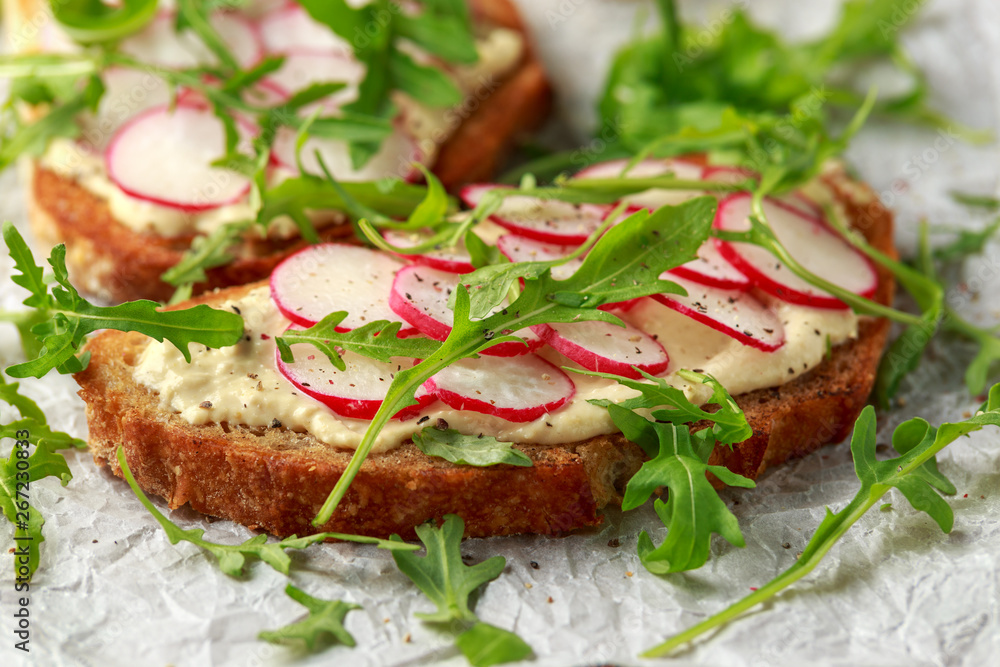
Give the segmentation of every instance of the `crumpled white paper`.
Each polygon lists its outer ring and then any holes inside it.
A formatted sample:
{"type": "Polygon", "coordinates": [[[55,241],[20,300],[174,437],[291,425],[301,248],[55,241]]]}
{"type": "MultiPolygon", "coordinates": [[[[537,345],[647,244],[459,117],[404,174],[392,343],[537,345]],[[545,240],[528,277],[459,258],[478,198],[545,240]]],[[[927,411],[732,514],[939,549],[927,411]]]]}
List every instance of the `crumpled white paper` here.
{"type": "MultiPolygon", "coordinates": [[[[450,639],[412,617],[431,606],[398,570],[387,552],[355,545],[321,545],[293,554],[292,582],[317,597],[346,599],[364,607],[346,618],[358,648],[334,647],[311,657],[258,641],[255,634],[297,620],[304,610],[282,593],[287,579],[259,562],[251,566],[245,581],[227,578],[193,545],[172,546],[123,482],[94,466],[87,453],[67,453],[75,477],[66,489],[49,479],[31,485],[32,502],[47,518],[41,565],[30,589],[31,654],[13,649],[14,585],[9,557],[0,558],[0,663],[7,665],[356,665],[465,664],[450,639]]],[[[956,484],[954,531],[947,536],[894,491],[888,497],[892,510],[867,514],[830,553],[819,569],[779,598],[675,657],[671,664],[728,665],[978,665],[994,663],[1000,647],[1000,434],[987,430],[947,448],[940,467],[956,484]]],[[[723,491],[746,536],[747,547],[739,550],[716,538],[711,561],[699,571],[660,578],[645,572],[636,556],[637,535],[645,528],[658,543],[664,532],[649,506],[626,515],[612,510],[601,530],[562,538],[522,537],[466,541],[462,551],[478,560],[502,553],[509,562],[503,575],[485,588],[475,608],[484,621],[519,632],[535,649],[534,665],[645,664],[636,654],[719,610],[791,565],[824,515],[824,507],[842,508],[858,488],[846,446],[828,448],[763,475],[757,489],[723,491]]],[[[985,220],[948,199],[950,189],[998,194],[998,146],[970,147],[949,134],[871,122],[848,154],[853,164],[897,212],[901,248],[913,248],[917,220],[973,227],[985,220]]],[[[1000,129],[1000,8],[990,0],[936,0],[904,35],[904,41],[929,78],[937,107],[969,126],[1000,129]]],[[[559,113],[567,129],[585,130],[612,50],[630,36],[636,9],[647,4],[589,0],[520,2],[560,92],[559,113]]],[[[891,427],[916,413],[936,422],[959,419],[978,404],[963,388],[960,371],[974,350],[959,341],[943,339],[933,345],[923,366],[905,385],[906,406],[880,418],[880,442],[888,442],[891,427]]],[[[964,313],[984,323],[1000,320],[1000,245],[992,242],[983,257],[968,261],[964,276],[970,292],[953,291],[949,300],[964,313]]],[[[814,35],[836,14],[837,1],[760,0],[752,10],[763,21],[796,36],[814,35]]],[[[69,378],[52,376],[24,384],[57,426],[84,437],[83,407],[69,378]]],[[[209,539],[233,544],[252,535],[245,528],[183,510],[171,514],[183,527],[205,527],[209,539]]],[[[24,225],[22,202],[12,173],[0,176],[0,217],[24,225]]],[[[10,261],[0,256],[0,308],[12,307],[24,296],[9,283],[10,261]]],[[[0,363],[7,365],[20,355],[11,330],[0,328],[0,363]]],[[[682,9],[696,18],[727,7],[681,0],[682,9]]],[[[0,554],[13,545],[9,529],[0,528],[0,554]]],[[[915,3],[899,0],[902,12],[915,3]]]]}

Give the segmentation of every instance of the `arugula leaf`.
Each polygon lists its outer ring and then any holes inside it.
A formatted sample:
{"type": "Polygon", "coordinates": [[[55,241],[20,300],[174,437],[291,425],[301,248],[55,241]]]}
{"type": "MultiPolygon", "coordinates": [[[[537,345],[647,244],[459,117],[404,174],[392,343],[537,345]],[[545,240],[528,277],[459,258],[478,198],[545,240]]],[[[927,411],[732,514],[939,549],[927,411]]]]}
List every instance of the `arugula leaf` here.
{"type": "MultiPolygon", "coordinates": [[[[210,23],[210,13],[213,8],[211,3],[192,0],[178,0],[175,28],[179,32],[189,28],[217,59],[227,71],[239,71],[240,67],[235,57],[231,52],[220,35],[210,23]]],[[[226,116],[231,118],[231,114],[226,116]]]]}
{"type": "MultiPolygon", "coordinates": [[[[690,423],[703,420],[712,421],[711,431],[715,440],[729,446],[752,437],[752,430],[747,421],[744,412],[718,381],[711,376],[684,370],[678,371],[677,376],[694,384],[706,385],[712,389],[711,395],[705,402],[720,406],[716,412],[708,412],[688,400],[684,392],[668,384],[665,379],[653,376],[640,370],[645,381],[635,380],[612,374],[589,371],[581,369],[566,368],[576,373],[611,379],[638,392],[642,395],[615,404],[605,399],[595,399],[588,401],[595,405],[609,408],[614,405],[626,410],[646,409],[652,411],[651,415],[655,420],[676,423],[690,423]]],[[[652,446],[646,451],[651,457],[659,450],[658,446],[652,446]]]]}
{"type": "Polygon", "coordinates": [[[939,261],[948,262],[959,260],[969,255],[981,253],[987,242],[995,236],[1000,227],[1000,218],[997,218],[984,228],[975,231],[965,230],[958,230],[956,238],[951,243],[935,248],[932,256],[939,261]]]}
{"type": "Polygon", "coordinates": [[[242,338],[243,322],[237,314],[212,309],[204,304],[184,310],[158,311],[159,304],[146,300],[130,302],[111,307],[95,306],[83,299],[69,281],[65,263],[65,245],[53,247],[49,262],[54,272],[56,284],[50,288],[40,278],[40,270],[23,238],[11,223],[4,222],[3,236],[15,264],[15,282],[32,292],[24,303],[45,314],[47,320],[33,326],[31,330],[43,346],[37,358],[9,367],[6,372],[13,377],[41,377],[54,367],[62,373],[80,371],[85,367],[90,355],[75,357],[87,334],[102,329],[137,331],[160,341],[170,340],[190,362],[189,343],[200,343],[210,347],[220,347],[234,344],[242,338]]]}
{"type": "Polygon", "coordinates": [[[471,24],[468,5],[462,0],[431,0],[423,3],[423,10],[418,16],[412,16],[402,13],[395,18],[394,26],[396,34],[409,40],[427,52],[438,56],[449,62],[461,64],[472,64],[479,60],[471,24]]]}
{"type": "Polygon", "coordinates": [[[531,655],[532,648],[517,635],[483,622],[478,622],[456,638],[456,645],[473,667],[484,667],[522,660],[531,655]]]}
{"type": "Polygon", "coordinates": [[[289,583],[285,589],[287,595],[308,609],[306,618],[274,630],[258,632],[258,638],[273,643],[285,644],[303,642],[310,652],[318,648],[323,637],[329,636],[343,645],[353,647],[356,643],[353,637],[342,624],[347,613],[356,609],[361,609],[360,605],[336,600],[330,601],[313,597],[289,583]]]}
{"type": "Polygon", "coordinates": [[[166,282],[177,287],[188,284],[193,284],[207,280],[206,270],[227,264],[233,259],[231,248],[240,241],[244,233],[251,225],[253,221],[237,221],[221,225],[206,236],[196,236],[179,262],[162,274],[161,278],[166,282]]]}
{"type": "Polygon", "coordinates": [[[441,344],[437,341],[420,337],[399,338],[397,334],[403,323],[384,320],[372,321],[358,328],[345,332],[340,332],[335,328],[347,315],[347,311],[337,311],[326,316],[315,325],[305,330],[289,330],[275,339],[282,360],[288,364],[294,361],[290,345],[303,343],[312,345],[325,354],[336,368],[342,371],[347,369],[338,349],[346,349],[386,363],[391,362],[393,357],[423,358],[433,353],[441,344]]]}
{"type": "Polygon", "coordinates": [[[0,442],[8,437],[14,439],[14,445],[5,461],[0,460],[0,509],[14,528],[14,543],[17,549],[13,569],[17,581],[29,581],[39,565],[41,543],[45,540],[42,532],[44,519],[41,513],[29,503],[31,484],[46,477],[58,477],[63,487],[71,480],[72,474],[63,456],[53,450],[70,446],[84,447],[85,443],[64,433],[51,430],[43,413],[34,401],[18,392],[18,384],[7,384],[0,372],[0,400],[15,408],[21,416],[19,420],[6,424],[0,424],[0,442]],[[19,564],[27,565],[25,573],[19,570],[19,564]],[[34,446],[34,451],[29,452],[29,444],[34,446]],[[26,553],[26,561],[19,560],[26,553]]]}
{"type": "Polygon", "coordinates": [[[995,211],[1000,209],[1000,199],[991,196],[974,194],[957,191],[952,191],[951,195],[954,200],[967,206],[981,208],[991,211],[995,211]]]}
{"type": "Polygon", "coordinates": [[[926,512],[944,532],[950,532],[953,522],[953,511],[938,493],[954,494],[954,486],[937,471],[934,455],[959,438],[987,426],[1000,426],[1000,384],[991,388],[987,401],[976,415],[962,422],[941,424],[936,430],[921,419],[910,420],[897,427],[893,435],[893,445],[902,455],[885,461],[876,460],[875,412],[871,406],[866,407],[857,420],[851,442],[851,449],[855,467],[861,486],[856,495],[846,507],[836,514],[829,510],[803,552],[792,566],[769,583],[717,614],[644,653],[643,657],[661,657],[705,633],[733,620],[755,606],[772,598],[815,569],[823,557],[850,528],[892,488],[898,489],[916,510],[926,512]]]}
{"type": "Polygon", "coordinates": [[[445,342],[416,366],[396,373],[379,410],[373,418],[351,460],[313,521],[314,526],[321,526],[329,520],[374,444],[378,434],[392,415],[415,402],[414,395],[421,384],[454,361],[467,357],[509,338],[509,334],[532,325],[550,322],[570,322],[587,319],[617,322],[615,316],[596,308],[606,302],[616,302],[663,291],[674,284],[658,280],[661,273],[694,257],[696,250],[707,237],[714,216],[715,200],[710,198],[697,198],[676,207],[663,207],[651,215],[635,215],[611,229],[590,252],[581,269],[568,279],[557,282],[547,271],[536,279],[527,279],[519,296],[513,303],[485,319],[474,321],[470,318],[470,296],[463,284],[455,291],[454,326],[445,342]]]}
{"type": "Polygon", "coordinates": [[[53,15],[68,35],[75,41],[82,44],[89,44],[119,40],[140,30],[156,16],[157,0],[127,0],[111,5],[91,0],[62,0],[50,3],[53,15]]]}
{"type": "MultiPolygon", "coordinates": [[[[415,528],[417,535],[426,548],[426,556],[420,557],[412,553],[394,552],[393,557],[397,565],[438,608],[435,612],[417,612],[417,617],[429,622],[444,623],[452,620],[476,622],[477,618],[469,607],[469,597],[476,589],[500,575],[506,563],[504,557],[496,556],[473,566],[466,566],[461,559],[460,545],[464,529],[464,521],[456,515],[447,515],[442,526],[438,528],[427,523],[415,528]]],[[[393,536],[392,540],[399,540],[398,536],[393,536]]]]}
{"type": "Polygon", "coordinates": [[[341,533],[325,532],[301,537],[293,536],[268,544],[266,534],[258,534],[238,545],[225,545],[203,540],[204,530],[199,528],[184,530],[172,522],[156,508],[135,481],[127,462],[123,447],[119,445],[116,456],[123,476],[141,503],[163,528],[171,544],[175,545],[182,541],[189,542],[213,555],[217,559],[221,572],[233,577],[241,577],[247,557],[256,557],[283,574],[288,574],[291,561],[285,549],[303,549],[314,543],[332,539],[372,544],[381,549],[396,551],[412,551],[420,547],[402,542],[341,533]]]}
{"type": "Polygon", "coordinates": [[[529,467],[533,465],[532,460],[520,450],[513,448],[511,442],[502,442],[492,436],[485,436],[481,434],[477,436],[465,435],[454,429],[441,429],[429,427],[412,436],[413,442],[421,452],[431,456],[436,456],[457,464],[482,467],[504,463],[517,466],[529,467]]]}

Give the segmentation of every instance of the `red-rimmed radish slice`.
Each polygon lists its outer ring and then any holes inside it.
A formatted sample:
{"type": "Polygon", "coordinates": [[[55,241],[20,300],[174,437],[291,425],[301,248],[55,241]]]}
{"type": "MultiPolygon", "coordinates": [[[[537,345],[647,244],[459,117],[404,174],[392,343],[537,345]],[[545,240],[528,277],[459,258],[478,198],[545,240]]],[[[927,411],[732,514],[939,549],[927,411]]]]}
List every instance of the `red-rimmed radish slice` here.
{"type": "Polygon", "coordinates": [[[530,354],[511,358],[502,358],[482,356],[477,359],[463,359],[450,365],[428,381],[427,387],[447,405],[460,410],[469,410],[499,417],[508,421],[521,423],[532,421],[557,409],[570,400],[575,393],[575,385],[563,371],[536,355],[530,354]]]}
{"type": "MultiPolygon", "coordinates": [[[[380,408],[396,371],[413,366],[413,359],[400,360],[396,363],[385,363],[348,351],[340,352],[346,368],[342,371],[336,368],[324,354],[310,344],[297,344],[291,346],[295,361],[285,364],[276,348],[275,359],[278,370],[286,379],[305,394],[321,402],[341,416],[354,419],[372,419],[380,408]]],[[[402,410],[393,417],[400,418],[414,415],[436,399],[434,395],[422,387],[416,393],[417,404],[402,410]]]]}
{"type": "MultiPolygon", "coordinates": [[[[549,261],[559,259],[570,254],[575,250],[577,246],[552,244],[515,234],[505,234],[497,239],[497,247],[503,255],[513,262],[540,261],[549,261]]],[[[564,280],[573,275],[583,262],[584,258],[580,257],[552,268],[551,275],[558,280],[564,280]]]]}
{"type": "MultiPolygon", "coordinates": [[[[443,342],[450,334],[454,321],[454,312],[448,306],[449,297],[459,284],[458,275],[421,265],[410,265],[398,270],[389,297],[389,305],[396,314],[427,336],[443,342]]],[[[511,341],[500,343],[483,351],[485,355],[506,357],[526,354],[542,346],[542,341],[531,331],[523,331],[515,334],[525,339],[525,343],[511,341]]]]}
{"type": "MultiPolygon", "coordinates": [[[[356,99],[358,92],[358,86],[364,77],[366,69],[364,65],[355,60],[333,53],[309,52],[289,52],[279,69],[267,77],[267,81],[288,96],[313,84],[326,83],[344,83],[345,87],[324,99],[321,105],[326,109],[335,109],[356,99]]],[[[306,112],[311,112],[311,107],[305,107],[306,112]]]]}
{"type": "MultiPolygon", "coordinates": [[[[122,41],[120,48],[123,52],[145,62],[169,68],[187,68],[216,63],[217,59],[200,40],[188,31],[177,33],[174,28],[175,16],[171,11],[160,14],[140,32],[122,41]]],[[[235,12],[214,12],[210,18],[210,22],[241,67],[247,68],[258,62],[263,54],[263,47],[254,26],[246,18],[235,12]]]]}
{"type": "Polygon", "coordinates": [[[657,176],[672,172],[679,178],[686,180],[702,180],[703,167],[695,163],[681,159],[648,159],[640,161],[623,174],[630,161],[629,159],[617,159],[594,164],[578,172],[574,177],[578,179],[615,178],[623,177],[630,178],[641,178],[657,176]]]}
{"type": "MultiPolygon", "coordinates": [[[[421,161],[422,154],[414,139],[397,129],[384,140],[379,151],[359,169],[355,169],[351,162],[348,145],[344,141],[314,136],[307,139],[302,150],[302,161],[305,172],[322,177],[323,173],[315,154],[317,149],[334,178],[340,181],[369,181],[389,177],[397,177],[412,181],[417,173],[412,164],[421,161]]],[[[272,150],[272,156],[279,166],[297,171],[295,156],[296,132],[288,127],[283,127],[278,131],[272,150]]]]}
{"type": "MultiPolygon", "coordinates": [[[[463,246],[457,246],[453,248],[438,248],[419,254],[398,254],[400,258],[409,260],[422,265],[456,274],[470,273],[475,270],[468,253],[463,246]]],[[[425,242],[428,238],[426,234],[393,230],[389,230],[383,235],[387,242],[399,248],[410,248],[425,242]]]]}
{"type": "MultiPolygon", "coordinates": [[[[744,183],[747,179],[760,180],[759,174],[751,170],[733,166],[710,166],[705,168],[704,179],[726,183],[737,184],[744,183]]],[[[800,191],[795,191],[777,198],[782,202],[809,215],[822,217],[823,213],[822,208],[812,199],[800,191]]],[[[726,193],[717,193],[721,196],[726,193]]]]}
{"type": "MultiPolygon", "coordinates": [[[[675,157],[674,159],[649,159],[641,161],[635,165],[624,174],[624,178],[642,178],[660,176],[671,172],[676,179],[696,181],[703,179],[703,166],[675,157]]],[[[625,196],[623,200],[637,206],[656,208],[666,205],[677,205],[705,193],[698,190],[684,190],[653,189],[625,196]]],[[[611,178],[621,177],[629,162],[626,158],[592,165],[573,176],[578,179],[611,178]]]]}
{"type": "Polygon", "coordinates": [[[651,297],[662,304],[727,335],[745,345],[769,352],[778,349],[784,344],[785,336],[783,325],[775,312],[748,292],[721,289],[699,284],[676,276],[668,272],[662,275],[661,279],[673,281],[685,288],[687,296],[672,294],[658,294],[651,297]]]}
{"type": "Polygon", "coordinates": [[[114,135],[106,151],[105,158],[109,178],[128,195],[164,206],[189,211],[202,211],[232,203],[245,196],[251,186],[248,179],[231,171],[210,165],[225,153],[225,131],[221,122],[210,110],[192,106],[178,106],[174,109],[162,106],[152,108],[133,118],[114,135]]]}
{"type": "Polygon", "coordinates": [[[721,165],[711,165],[704,168],[703,179],[718,182],[736,185],[744,182],[748,179],[759,181],[760,175],[752,170],[740,167],[721,165]]]}
{"type": "Polygon", "coordinates": [[[666,370],[669,364],[668,354],[657,340],[643,331],[631,325],[624,328],[611,323],[599,321],[580,321],[582,322],[545,324],[533,327],[534,331],[550,346],[584,368],[592,371],[612,373],[637,379],[643,376],[635,368],[656,376],[666,370]]]}
{"type": "MultiPolygon", "coordinates": [[[[565,245],[580,245],[600,226],[609,209],[606,205],[576,204],[555,200],[544,200],[521,195],[515,195],[505,198],[500,208],[491,217],[492,221],[517,234],[544,242],[565,245]]],[[[487,184],[465,186],[459,195],[468,206],[475,207],[486,192],[503,186],[487,184]]]]}
{"type": "Polygon", "coordinates": [[[327,27],[314,21],[304,9],[293,3],[269,13],[259,21],[259,31],[267,52],[278,53],[307,50],[322,53],[336,54],[346,57],[353,57],[352,45],[340,37],[327,27]]]}
{"type": "MultiPolygon", "coordinates": [[[[354,245],[327,243],[310,246],[290,256],[275,268],[270,279],[271,297],[280,312],[293,322],[303,326],[311,326],[332,312],[345,311],[349,314],[336,328],[340,331],[348,331],[377,320],[401,321],[388,306],[386,298],[392,286],[395,274],[403,264],[385,253],[354,245]]],[[[405,327],[400,332],[400,336],[412,335],[416,330],[405,327]]]]}
{"type": "MultiPolygon", "coordinates": [[[[764,213],[771,228],[788,253],[812,273],[856,294],[869,298],[878,287],[878,274],[870,261],[828,226],[822,219],[810,216],[798,209],[780,201],[764,200],[764,213]]],[[[723,256],[749,278],[757,287],[790,303],[830,309],[847,309],[846,304],[795,275],[767,250],[753,244],[725,242],[715,238],[716,244],[723,256]]],[[[746,193],[737,193],[720,202],[715,222],[716,228],[728,231],[745,231],[750,229],[751,196],[746,193]]]]}

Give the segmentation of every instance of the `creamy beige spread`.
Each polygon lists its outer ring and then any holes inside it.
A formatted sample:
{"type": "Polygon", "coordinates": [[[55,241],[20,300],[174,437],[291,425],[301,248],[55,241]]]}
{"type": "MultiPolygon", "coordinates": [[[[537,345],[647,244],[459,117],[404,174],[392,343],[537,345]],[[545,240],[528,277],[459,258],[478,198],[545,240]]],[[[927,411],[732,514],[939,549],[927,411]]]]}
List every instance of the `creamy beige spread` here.
{"type": "MultiPolygon", "coordinates": [[[[190,212],[145,201],[127,195],[108,178],[103,154],[68,139],[56,139],[51,141],[40,161],[41,166],[73,180],[92,193],[107,201],[113,217],[122,224],[138,232],[170,237],[189,233],[208,234],[225,223],[256,218],[256,211],[247,199],[231,204],[199,212],[190,212]]],[[[504,28],[490,28],[477,37],[477,48],[480,58],[475,64],[453,68],[448,72],[465,96],[465,101],[456,107],[447,109],[430,108],[398,92],[392,97],[401,110],[401,122],[418,143],[423,163],[432,164],[440,147],[466,118],[493,92],[499,81],[522,57],[524,44],[520,33],[504,28]]],[[[268,231],[269,236],[280,238],[296,234],[299,230],[289,218],[277,218],[268,231]]],[[[294,174],[288,170],[276,166],[268,175],[274,185],[294,174]]],[[[331,216],[316,217],[315,222],[323,222],[331,216]]]]}
{"type": "MultiPolygon", "coordinates": [[[[340,417],[320,402],[302,394],[276,370],[274,337],[281,334],[289,323],[271,303],[268,287],[258,287],[240,299],[219,306],[225,309],[238,308],[245,321],[245,339],[235,346],[211,350],[193,345],[190,365],[172,344],[149,341],[135,370],[136,381],[159,393],[162,408],[193,424],[222,423],[269,427],[275,419],[286,428],[309,433],[324,443],[343,448],[356,448],[370,422],[340,417]]],[[[827,336],[833,346],[857,336],[857,317],[850,311],[816,309],[769,301],[785,325],[786,342],[779,350],[769,353],[754,349],[648,299],[620,317],[659,338],[671,358],[666,379],[698,404],[708,399],[707,387],[690,385],[674,375],[677,369],[695,369],[715,376],[733,395],[786,383],[819,364],[827,350],[827,336]]],[[[486,433],[508,441],[559,445],[617,431],[606,410],[587,403],[587,399],[605,398],[620,402],[636,393],[613,381],[569,373],[577,392],[565,406],[529,423],[515,423],[475,412],[454,410],[438,400],[412,419],[391,421],[379,435],[374,451],[384,451],[399,445],[425,426],[443,418],[451,427],[468,434],[486,433]]],[[[578,367],[549,347],[540,354],[559,366],[578,367]]]]}

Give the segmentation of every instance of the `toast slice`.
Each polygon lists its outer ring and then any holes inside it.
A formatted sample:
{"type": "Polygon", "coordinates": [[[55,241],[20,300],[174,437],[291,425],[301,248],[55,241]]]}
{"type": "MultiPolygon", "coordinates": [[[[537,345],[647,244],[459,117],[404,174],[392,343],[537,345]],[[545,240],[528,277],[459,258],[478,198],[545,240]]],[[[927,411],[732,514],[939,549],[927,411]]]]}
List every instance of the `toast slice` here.
{"type": "MultiPolygon", "coordinates": [[[[138,232],[116,220],[106,199],[91,192],[73,179],[45,168],[36,160],[24,165],[22,174],[32,230],[41,243],[52,245],[66,243],[67,265],[72,279],[81,291],[110,303],[138,299],[169,300],[175,288],[159,279],[163,272],[176,264],[191,244],[195,234],[168,237],[138,232]]],[[[537,128],[549,114],[552,92],[544,71],[530,45],[515,6],[508,0],[472,0],[473,15],[477,21],[518,31],[525,37],[526,47],[519,63],[482,98],[462,107],[461,123],[440,148],[432,170],[447,188],[453,190],[465,183],[489,180],[518,138],[537,128]]],[[[233,250],[233,262],[207,271],[208,280],[194,286],[194,294],[222,287],[243,284],[265,278],[281,260],[307,244],[298,236],[286,239],[246,239],[233,250]]],[[[8,0],[11,29],[16,30],[17,20],[36,15],[39,0],[8,0]]],[[[323,241],[351,235],[350,225],[336,224],[318,230],[323,241]]]]}
{"type": "MultiPolygon", "coordinates": [[[[323,444],[309,435],[278,428],[254,428],[226,423],[195,426],[159,409],[158,396],[134,380],[132,370],[147,339],[136,333],[105,332],[88,343],[91,365],[76,377],[87,406],[91,450],[96,463],[121,474],[114,452],[120,444],[141,488],[164,498],[173,509],[187,503],[200,512],[229,519],[280,536],[316,532],[310,523],[353,454],[323,444]]],[[[468,537],[526,533],[555,534],[601,524],[600,509],[610,503],[620,503],[623,486],[644,460],[642,451],[619,434],[554,446],[516,445],[533,460],[533,468],[499,465],[483,468],[460,466],[424,455],[411,442],[389,452],[370,455],[325,530],[385,536],[396,532],[412,538],[414,526],[452,512],[464,518],[468,537]]],[[[767,468],[846,437],[871,390],[890,324],[885,320],[861,318],[858,338],[834,348],[830,357],[809,372],[784,385],[736,396],[753,429],[753,437],[730,450],[719,446],[711,460],[753,479],[767,468]]],[[[855,227],[878,249],[893,255],[891,215],[869,191],[837,173],[825,177],[855,227]]],[[[203,295],[191,303],[219,303],[251,287],[239,287],[203,295]]],[[[882,270],[876,300],[887,305],[893,298],[892,276],[882,270]]]]}

